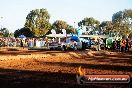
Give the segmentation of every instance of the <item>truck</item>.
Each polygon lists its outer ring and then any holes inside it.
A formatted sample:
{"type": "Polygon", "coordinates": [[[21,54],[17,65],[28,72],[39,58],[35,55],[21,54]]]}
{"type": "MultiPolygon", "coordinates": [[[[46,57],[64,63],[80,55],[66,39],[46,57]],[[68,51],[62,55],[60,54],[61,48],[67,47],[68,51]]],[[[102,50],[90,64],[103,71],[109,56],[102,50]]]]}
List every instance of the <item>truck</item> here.
{"type": "Polygon", "coordinates": [[[70,50],[68,49],[74,50],[78,50],[85,49],[85,46],[86,44],[80,40],[78,36],[69,36],[71,37],[67,37],[57,38],[52,41],[49,42],[49,47],[48,45],[49,49],[61,49],[63,51],[70,50]]]}

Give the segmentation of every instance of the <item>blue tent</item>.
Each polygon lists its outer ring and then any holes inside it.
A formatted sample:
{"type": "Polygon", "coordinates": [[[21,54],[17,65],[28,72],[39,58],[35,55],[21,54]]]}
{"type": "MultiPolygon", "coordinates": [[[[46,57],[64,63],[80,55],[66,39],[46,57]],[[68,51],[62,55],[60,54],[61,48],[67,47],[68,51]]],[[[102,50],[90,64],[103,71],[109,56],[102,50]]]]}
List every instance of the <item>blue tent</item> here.
{"type": "Polygon", "coordinates": [[[78,41],[80,39],[76,36],[71,36],[70,39],[76,41],[78,41]]]}
{"type": "Polygon", "coordinates": [[[18,36],[18,38],[25,38],[27,37],[23,35],[19,35],[21,36],[18,36]]]}

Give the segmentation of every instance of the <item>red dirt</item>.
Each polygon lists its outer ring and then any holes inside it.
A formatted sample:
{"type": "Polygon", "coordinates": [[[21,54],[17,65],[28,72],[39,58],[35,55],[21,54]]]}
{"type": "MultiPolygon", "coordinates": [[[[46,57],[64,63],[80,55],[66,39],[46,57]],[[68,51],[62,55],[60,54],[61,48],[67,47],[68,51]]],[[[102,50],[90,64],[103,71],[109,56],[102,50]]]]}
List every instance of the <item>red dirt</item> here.
{"type": "Polygon", "coordinates": [[[90,50],[84,51],[70,51],[64,52],[60,51],[36,50],[18,49],[20,50],[14,49],[0,49],[0,88],[90,88],[88,87],[97,88],[128,88],[132,86],[131,83],[127,84],[96,84],[78,85],[76,81],[76,75],[78,72],[78,67],[81,66],[86,69],[86,74],[126,74],[131,76],[132,79],[132,52],[126,53],[115,52],[105,51],[88,51],[90,50]]]}

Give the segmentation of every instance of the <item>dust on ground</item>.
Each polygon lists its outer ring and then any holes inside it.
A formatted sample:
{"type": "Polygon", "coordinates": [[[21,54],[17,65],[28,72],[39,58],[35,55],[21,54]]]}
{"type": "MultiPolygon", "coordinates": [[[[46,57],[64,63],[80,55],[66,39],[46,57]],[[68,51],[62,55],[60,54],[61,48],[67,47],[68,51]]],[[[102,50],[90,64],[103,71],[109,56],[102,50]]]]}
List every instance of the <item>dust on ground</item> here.
{"type": "Polygon", "coordinates": [[[127,84],[96,84],[78,85],[76,79],[76,75],[78,74],[78,70],[79,66],[81,66],[86,70],[86,74],[108,74],[112,75],[119,74],[123,74],[130,75],[132,79],[132,54],[131,50],[129,53],[114,52],[102,50],[100,51],[92,51],[88,50],[82,51],[59,51],[53,50],[55,51],[45,50],[32,50],[16,48],[2,48],[4,49],[0,49],[0,87],[3,88],[92,88],[123,88],[127,88],[131,87],[131,83],[127,84]]]}

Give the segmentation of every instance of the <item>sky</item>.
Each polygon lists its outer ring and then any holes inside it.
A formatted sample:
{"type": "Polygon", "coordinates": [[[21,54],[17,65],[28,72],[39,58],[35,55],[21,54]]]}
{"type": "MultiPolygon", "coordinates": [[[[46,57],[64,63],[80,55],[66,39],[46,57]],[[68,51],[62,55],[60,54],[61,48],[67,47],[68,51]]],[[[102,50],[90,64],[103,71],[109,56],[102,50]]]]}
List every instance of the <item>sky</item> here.
{"type": "Polygon", "coordinates": [[[112,19],[112,15],[117,12],[121,10],[122,11],[125,9],[132,9],[132,0],[0,0],[0,27],[4,27],[8,29],[10,32],[14,32],[14,31],[23,27],[25,23],[26,17],[31,10],[45,8],[49,13],[51,17],[50,19],[50,23],[52,23],[57,20],[63,20],[67,22],[69,24],[73,26],[74,26],[74,21],[77,28],[77,23],[86,17],[93,17],[101,22],[104,21],[109,21],[112,19]]]}

